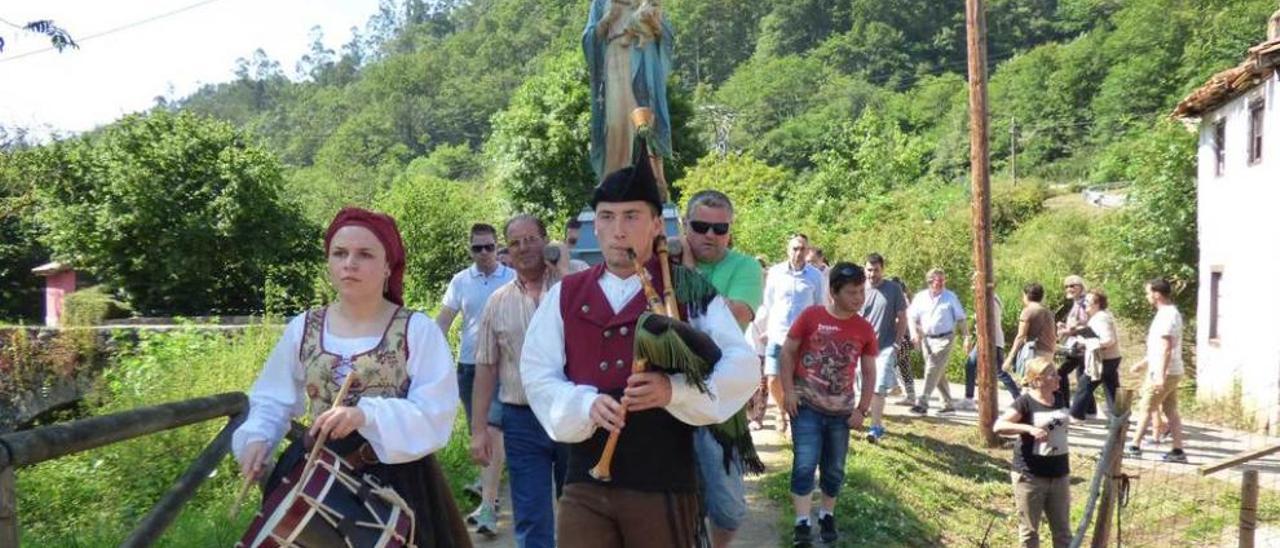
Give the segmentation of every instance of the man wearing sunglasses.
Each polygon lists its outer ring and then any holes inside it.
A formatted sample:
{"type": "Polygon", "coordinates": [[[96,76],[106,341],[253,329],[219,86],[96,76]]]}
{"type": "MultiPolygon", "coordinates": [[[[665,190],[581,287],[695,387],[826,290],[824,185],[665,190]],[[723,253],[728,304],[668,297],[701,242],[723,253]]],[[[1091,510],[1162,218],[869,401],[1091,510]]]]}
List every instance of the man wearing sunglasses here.
{"type": "MultiPolygon", "coordinates": [[[[457,315],[461,312],[463,319],[460,347],[457,356],[457,373],[459,390],[467,420],[471,424],[473,390],[475,374],[475,351],[482,313],[491,294],[500,287],[515,278],[515,271],[499,262],[497,258],[496,228],[488,224],[476,223],[470,228],[469,251],[474,264],[454,275],[447,288],[436,320],[443,333],[448,333],[457,315]]],[[[469,521],[474,521],[484,508],[496,508],[496,499],[501,477],[501,464],[494,460],[483,472],[481,481],[466,488],[482,497],[481,505],[469,516],[469,521]]]]}
{"type": "MultiPolygon", "coordinates": [[[[754,310],[760,305],[762,297],[763,270],[757,261],[750,256],[729,248],[730,232],[734,212],[730,199],[718,190],[703,190],[689,198],[685,219],[686,265],[697,269],[709,280],[725,301],[739,326],[744,329],[754,317],[754,310]]],[[[713,548],[727,547],[747,514],[742,455],[736,454],[727,459],[723,455],[724,448],[718,443],[708,427],[700,427],[695,432],[694,440],[705,508],[711,523],[711,539],[713,548]]]]}

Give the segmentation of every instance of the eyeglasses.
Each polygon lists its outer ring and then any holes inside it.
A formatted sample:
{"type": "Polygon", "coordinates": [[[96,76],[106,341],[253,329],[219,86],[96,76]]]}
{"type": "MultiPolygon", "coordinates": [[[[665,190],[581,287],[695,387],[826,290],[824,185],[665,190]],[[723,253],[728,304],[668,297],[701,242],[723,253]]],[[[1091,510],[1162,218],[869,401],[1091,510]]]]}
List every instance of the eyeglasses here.
{"type": "Polygon", "coordinates": [[[692,231],[698,234],[706,234],[709,230],[713,231],[717,235],[722,236],[728,233],[730,226],[728,222],[715,223],[711,223],[700,221],[690,221],[690,227],[692,231]]]}
{"type": "Polygon", "coordinates": [[[530,235],[517,239],[508,239],[508,246],[515,249],[526,247],[535,243],[542,241],[541,235],[530,235]]]}
{"type": "Polygon", "coordinates": [[[496,248],[496,244],[474,244],[469,247],[473,253],[493,252],[496,248]]]}
{"type": "Polygon", "coordinates": [[[1063,286],[1065,290],[1066,289],[1069,289],[1077,287],[1081,287],[1080,284],[1068,284],[1063,286]]]}

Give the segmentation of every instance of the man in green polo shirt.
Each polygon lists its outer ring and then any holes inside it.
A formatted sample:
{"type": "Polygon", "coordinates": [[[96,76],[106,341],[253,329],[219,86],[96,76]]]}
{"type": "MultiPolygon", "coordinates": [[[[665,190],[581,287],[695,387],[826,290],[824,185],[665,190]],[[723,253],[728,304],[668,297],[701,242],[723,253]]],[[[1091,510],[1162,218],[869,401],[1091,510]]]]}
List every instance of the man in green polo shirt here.
{"type": "Polygon", "coordinates": [[[728,197],[719,191],[705,190],[695,194],[688,202],[685,235],[690,253],[684,254],[687,266],[695,267],[706,277],[726,300],[740,327],[744,328],[754,317],[754,311],[761,305],[763,292],[763,271],[757,260],[748,255],[729,248],[730,233],[733,217],[733,207],[728,197]]]}
{"type": "MultiPolygon", "coordinates": [[[[730,199],[719,191],[705,190],[695,194],[689,199],[685,219],[686,250],[683,256],[687,266],[696,267],[713,285],[725,301],[742,329],[754,318],[754,311],[761,305],[763,289],[763,271],[756,259],[729,248],[733,209],[730,199]]],[[[739,452],[734,448],[726,448],[714,438],[709,427],[700,427],[694,434],[702,494],[711,526],[712,547],[727,547],[747,513],[743,480],[744,456],[736,453],[729,459],[722,458],[725,450],[739,452]]],[[[759,463],[755,455],[748,455],[746,459],[759,463]]]]}

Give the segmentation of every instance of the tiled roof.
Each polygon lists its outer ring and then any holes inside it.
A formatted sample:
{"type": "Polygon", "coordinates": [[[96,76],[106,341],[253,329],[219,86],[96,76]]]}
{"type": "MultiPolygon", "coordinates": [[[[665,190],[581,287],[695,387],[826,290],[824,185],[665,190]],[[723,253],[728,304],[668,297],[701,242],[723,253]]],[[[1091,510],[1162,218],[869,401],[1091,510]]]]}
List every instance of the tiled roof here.
{"type": "Polygon", "coordinates": [[[1177,105],[1172,114],[1179,118],[1196,118],[1256,86],[1273,74],[1280,70],[1280,37],[1259,44],[1249,49],[1246,58],[1240,65],[1215,74],[1203,85],[1192,92],[1177,105]]]}

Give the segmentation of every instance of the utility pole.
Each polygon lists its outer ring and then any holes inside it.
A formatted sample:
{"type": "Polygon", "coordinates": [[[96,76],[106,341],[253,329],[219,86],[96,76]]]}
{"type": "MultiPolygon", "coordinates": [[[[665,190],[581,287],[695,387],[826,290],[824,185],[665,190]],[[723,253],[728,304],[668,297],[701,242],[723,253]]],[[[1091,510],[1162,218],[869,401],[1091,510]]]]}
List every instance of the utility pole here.
{"type": "Polygon", "coordinates": [[[994,280],[992,274],[990,222],[988,126],[986,24],[983,0],[966,0],[966,22],[968,53],[972,207],[973,252],[975,266],[974,295],[976,314],[979,414],[978,429],[989,447],[997,447],[1000,441],[992,429],[996,415],[996,390],[993,366],[995,357],[992,335],[994,331],[994,318],[992,313],[994,280]]]}

